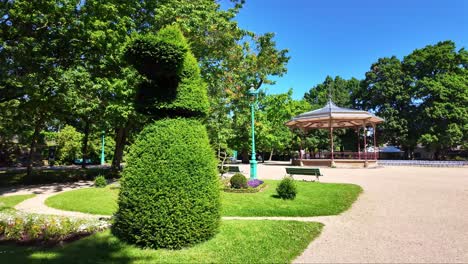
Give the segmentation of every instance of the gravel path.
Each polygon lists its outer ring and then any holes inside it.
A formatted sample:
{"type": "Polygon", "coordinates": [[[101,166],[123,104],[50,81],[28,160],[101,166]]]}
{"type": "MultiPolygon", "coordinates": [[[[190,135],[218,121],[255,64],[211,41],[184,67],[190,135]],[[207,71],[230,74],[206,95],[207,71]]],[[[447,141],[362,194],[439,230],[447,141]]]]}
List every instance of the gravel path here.
{"type": "MultiPolygon", "coordinates": [[[[325,168],[321,169],[325,176],[320,179],[324,182],[341,182],[354,183],[363,187],[364,192],[350,210],[338,216],[308,217],[226,217],[222,219],[281,220],[315,221],[325,223],[323,231],[294,262],[299,263],[468,263],[468,168],[387,167],[372,169],[335,169],[325,168]]],[[[14,190],[0,190],[0,194],[6,195],[34,193],[38,195],[17,205],[17,209],[29,212],[87,217],[102,217],[74,212],[67,212],[46,207],[43,202],[48,197],[63,191],[91,186],[92,182],[82,182],[77,184],[44,186],[14,190]]],[[[259,179],[280,179],[285,175],[284,164],[278,163],[269,165],[261,164],[258,168],[259,179]]],[[[248,165],[240,165],[243,173],[249,175],[248,165]]],[[[308,177],[294,176],[299,179],[308,177]]]]}
{"type": "Polygon", "coordinates": [[[0,194],[5,196],[27,194],[36,194],[36,196],[26,200],[16,205],[15,208],[19,211],[30,213],[53,215],[58,215],[85,218],[109,218],[109,216],[101,215],[93,215],[84,213],[67,211],[60,210],[49,207],[45,205],[45,201],[48,197],[67,191],[93,186],[93,181],[79,181],[81,182],[41,185],[20,187],[12,189],[1,189],[0,194]]]}
{"type": "MultiPolygon", "coordinates": [[[[325,176],[320,179],[324,182],[345,182],[358,184],[363,187],[364,192],[353,205],[351,209],[338,216],[310,218],[325,224],[322,234],[294,261],[298,263],[468,263],[468,168],[387,167],[374,169],[334,169],[324,168],[322,172],[325,176]]],[[[259,167],[259,178],[276,178],[284,172],[284,167],[263,165],[259,167]]],[[[248,172],[248,168],[243,168],[244,172],[248,172]]]]}

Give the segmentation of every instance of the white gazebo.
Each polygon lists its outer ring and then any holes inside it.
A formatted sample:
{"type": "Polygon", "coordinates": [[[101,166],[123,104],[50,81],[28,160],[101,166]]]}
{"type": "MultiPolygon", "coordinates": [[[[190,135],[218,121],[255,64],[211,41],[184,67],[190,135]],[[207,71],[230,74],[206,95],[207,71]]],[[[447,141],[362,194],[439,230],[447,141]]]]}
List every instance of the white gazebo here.
{"type": "Polygon", "coordinates": [[[376,165],[376,161],[378,157],[378,151],[376,147],[376,136],[375,129],[376,125],[383,122],[384,120],[367,111],[338,107],[330,99],[329,102],[322,108],[301,114],[286,123],[287,127],[300,129],[307,131],[311,129],[325,129],[329,130],[330,140],[330,152],[329,157],[322,157],[318,159],[305,159],[300,154],[299,161],[300,165],[321,166],[341,166],[346,167],[350,166],[355,167],[367,167],[370,165],[376,165]],[[357,143],[357,152],[334,152],[333,130],[337,128],[351,128],[356,130],[358,138],[357,143]],[[368,126],[373,127],[374,149],[373,153],[368,153],[367,148],[366,135],[368,126]],[[361,154],[360,142],[359,138],[361,129],[363,129],[364,135],[364,150],[361,154]]]}

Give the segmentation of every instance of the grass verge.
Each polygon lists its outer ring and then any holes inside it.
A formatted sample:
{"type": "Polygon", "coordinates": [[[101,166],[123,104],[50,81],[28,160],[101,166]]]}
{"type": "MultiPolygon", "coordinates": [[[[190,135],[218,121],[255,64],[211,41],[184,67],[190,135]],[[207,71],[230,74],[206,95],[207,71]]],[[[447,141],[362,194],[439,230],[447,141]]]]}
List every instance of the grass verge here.
{"type": "Polygon", "coordinates": [[[117,209],[117,201],[119,189],[109,185],[104,188],[87,188],[65,192],[64,193],[52,196],[45,200],[45,204],[50,207],[68,211],[76,211],[85,213],[107,215],[112,215],[117,209]]]}
{"type": "Polygon", "coordinates": [[[212,239],[191,248],[173,251],[169,250],[156,250],[142,249],[122,243],[108,232],[99,233],[84,239],[66,245],[61,248],[53,249],[7,245],[0,245],[0,263],[143,263],[289,263],[302,252],[312,240],[320,234],[323,225],[319,223],[309,222],[283,221],[256,221],[242,220],[240,221],[223,221],[219,233],[212,239]]]}
{"type": "Polygon", "coordinates": [[[10,210],[14,209],[14,206],[18,204],[27,199],[31,198],[35,196],[35,194],[28,194],[26,195],[19,195],[5,196],[1,196],[0,199],[0,212],[3,211],[10,210]]]}
{"type": "MultiPolygon", "coordinates": [[[[267,181],[268,187],[261,192],[253,193],[222,193],[222,216],[309,216],[336,215],[348,209],[357,198],[362,191],[361,186],[350,184],[338,184],[306,182],[297,181],[298,193],[295,200],[283,200],[276,197],[276,188],[280,181],[267,181]]],[[[46,199],[46,205],[58,209],[95,214],[110,215],[116,211],[117,205],[118,190],[108,186],[105,188],[88,188],[66,192],[46,199]]]]}

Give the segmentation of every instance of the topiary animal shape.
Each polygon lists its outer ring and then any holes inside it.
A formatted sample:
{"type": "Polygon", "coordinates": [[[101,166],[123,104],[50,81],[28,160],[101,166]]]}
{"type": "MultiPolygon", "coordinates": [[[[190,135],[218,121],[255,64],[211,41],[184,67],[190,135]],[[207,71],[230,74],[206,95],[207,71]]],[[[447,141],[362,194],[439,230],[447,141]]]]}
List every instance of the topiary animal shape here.
{"type": "Polygon", "coordinates": [[[188,43],[177,26],[169,26],[161,30],[155,35],[143,35],[138,37],[126,48],[125,57],[130,64],[134,65],[138,72],[146,77],[146,81],[142,82],[137,90],[137,110],[143,113],[157,118],[182,116],[185,117],[200,117],[207,114],[209,105],[206,90],[206,84],[202,81],[200,72],[197,61],[190,51],[188,43]]]}
{"type": "MultiPolygon", "coordinates": [[[[145,100],[150,103],[143,108],[157,121],[145,127],[131,147],[122,179],[118,203],[119,207],[112,230],[115,235],[124,241],[144,247],[178,249],[208,240],[216,234],[220,219],[220,198],[216,159],[210,146],[206,130],[198,119],[207,113],[208,101],[205,85],[201,79],[198,65],[190,50],[184,37],[177,27],[172,26],[163,29],[155,36],[143,36],[134,41],[127,49],[126,57],[147,79],[144,85],[145,91],[149,91],[145,100]],[[185,52],[182,57],[178,52],[182,50],[185,52]],[[145,70],[143,64],[151,68],[145,70]]],[[[143,91],[140,85],[139,92],[143,91]]]]}

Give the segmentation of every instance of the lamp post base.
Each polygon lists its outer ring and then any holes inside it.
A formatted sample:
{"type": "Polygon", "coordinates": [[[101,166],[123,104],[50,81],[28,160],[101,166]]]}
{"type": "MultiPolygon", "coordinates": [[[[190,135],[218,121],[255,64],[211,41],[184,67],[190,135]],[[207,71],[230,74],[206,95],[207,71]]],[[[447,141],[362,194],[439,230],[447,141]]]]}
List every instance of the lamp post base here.
{"type": "Polygon", "coordinates": [[[257,179],[257,161],[255,160],[250,160],[250,179],[255,180],[253,179],[257,179]]]}

